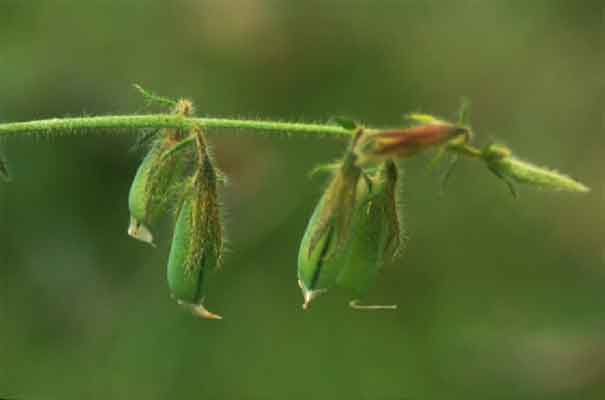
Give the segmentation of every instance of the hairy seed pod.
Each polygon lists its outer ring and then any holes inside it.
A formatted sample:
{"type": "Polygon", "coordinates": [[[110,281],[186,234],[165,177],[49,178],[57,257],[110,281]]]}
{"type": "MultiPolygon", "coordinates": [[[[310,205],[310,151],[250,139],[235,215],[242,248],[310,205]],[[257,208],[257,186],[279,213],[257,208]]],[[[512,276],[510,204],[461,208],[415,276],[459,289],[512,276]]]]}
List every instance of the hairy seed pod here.
{"type": "MultiPolygon", "coordinates": [[[[139,167],[130,188],[129,196],[130,224],[128,230],[129,235],[139,240],[153,245],[153,236],[149,228],[150,224],[174,197],[175,187],[186,174],[188,162],[193,154],[184,149],[180,145],[188,132],[176,129],[163,129],[154,140],[149,151],[139,167]]],[[[174,103],[173,114],[188,117],[193,113],[193,104],[188,100],[183,99],[174,103]]],[[[137,85],[137,89],[143,93],[148,99],[167,101],[149,93],[137,85]]]]}
{"type": "Polygon", "coordinates": [[[356,206],[356,201],[361,171],[354,163],[355,159],[350,147],[343,160],[334,173],[331,181],[316,207],[309,221],[299,249],[298,262],[298,282],[303,294],[304,300],[303,308],[307,308],[312,299],[334,285],[341,265],[342,249],[346,242],[349,231],[350,222],[356,206]]]}
{"type": "Polygon", "coordinates": [[[201,228],[195,220],[204,220],[204,210],[200,209],[201,203],[193,195],[183,201],[176,224],[168,262],[167,275],[168,284],[173,297],[182,305],[186,306],[197,316],[207,319],[221,319],[221,317],[207,310],[203,304],[206,291],[207,280],[210,270],[216,266],[220,257],[217,246],[214,245],[212,238],[206,237],[204,241],[199,238],[204,236],[206,232],[195,232],[201,228]]]}
{"type": "Polygon", "coordinates": [[[303,307],[305,309],[309,306],[310,302],[319,295],[335,285],[342,261],[342,253],[335,250],[336,248],[336,226],[330,225],[321,236],[319,240],[315,245],[315,249],[310,251],[311,238],[314,233],[314,228],[318,222],[326,202],[325,195],[320,201],[315,210],[309,222],[301,243],[298,256],[298,284],[302,291],[304,300],[303,307]]]}
{"type": "Polygon", "coordinates": [[[153,236],[149,228],[152,223],[174,198],[179,184],[187,174],[188,166],[191,156],[191,149],[176,152],[172,151],[179,143],[172,136],[168,136],[157,139],[139,167],[130,188],[128,203],[130,212],[130,225],[128,229],[128,234],[137,239],[153,245],[153,236]]]}
{"type": "MultiPolygon", "coordinates": [[[[351,222],[351,232],[344,251],[346,255],[343,266],[337,278],[337,286],[352,291],[356,299],[364,297],[375,282],[381,267],[398,253],[402,245],[402,238],[399,213],[397,208],[398,178],[398,171],[396,165],[390,160],[385,163],[377,174],[369,178],[370,184],[366,195],[362,196],[351,222]]],[[[391,306],[357,306],[355,301],[350,304],[356,308],[394,308],[391,306]]]]}
{"type": "Polygon", "coordinates": [[[130,214],[130,224],[128,230],[129,235],[137,239],[147,243],[153,244],[153,236],[147,225],[151,222],[151,218],[148,212],[151,201],[151,196],[147,188],[152,167],[157,161],[160,156],[159,152],[152,149],[145,157],[138,169],[130,188],[128,201],[130,214]]]}
{"type": "Polygon", "coordinates": [[[178,214],[168,265],[167,277],[170,290],[179,303],[188,307],[197,316],[208,319],[221,319],[221,317],[208,311],[203,305],[206,289],[206,281],[210,270],[221,266],[224,247],[224,234],[222,225],[217,187],[218,175],[210,157],[202,130],[197,127],[194,131],[197,154],[196,171],[184,191],[184,199],[178,214]]]}

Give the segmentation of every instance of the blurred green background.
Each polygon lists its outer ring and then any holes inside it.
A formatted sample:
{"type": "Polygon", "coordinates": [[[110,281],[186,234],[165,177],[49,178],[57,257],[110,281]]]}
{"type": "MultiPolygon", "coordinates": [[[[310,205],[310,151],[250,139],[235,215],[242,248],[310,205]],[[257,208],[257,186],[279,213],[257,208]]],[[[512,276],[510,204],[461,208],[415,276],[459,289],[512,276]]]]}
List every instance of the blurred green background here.
{"type": "Polygon", "coordinates": [[[0,187],[0,395],[22,399],[136,398],[271,399],[601,399],[605,394],[605,192],[603,173],[605,78],[605,13],[602,1],[271,1],[267,0],[81,1],[36,1],[0,0],[0,122],[78,115],[150,112],[130,86],[135,82],[164,95],[194,99],[199,115],[314,121],[347,114],[374,126],[398,126],[405,111],[424,111],[452,117],[463,95],[473,100],[473,119],[479,145],[497,139],[512,147],[520,157],[570,173],[592,187],[590,195],[578,196],[523,189],[518,201],[478,163],[464,160],[456,171],[445,197],[439,197],[439,179],[427,170],[428,155],[405,163],[405,214],[410,246],[400,264],[385,269],[368,302],[399,304],[397,312],[353,312],[346,307],[347,294],[335,292],[318,299],[310,311],[303,312],[295,273],[298,244],[325,179],[308,179],[310,168],[340,156],[342,142],[301,137],[271,137],[224,131],[210,135],[219,165],[232,179],[224,193],[231,250],[224,269],[213,276],[207,305],[226,318],[220,322],[197,320],[174,304],[165,285],[165,270],[171,233],[167,220],[157,233],[159,247],[151,248],[126,236],[128,187],[143,154],[130,151],[135,135],[94,135],[53,138],[12,138],[1,143],[15,180],[0,187]]]}

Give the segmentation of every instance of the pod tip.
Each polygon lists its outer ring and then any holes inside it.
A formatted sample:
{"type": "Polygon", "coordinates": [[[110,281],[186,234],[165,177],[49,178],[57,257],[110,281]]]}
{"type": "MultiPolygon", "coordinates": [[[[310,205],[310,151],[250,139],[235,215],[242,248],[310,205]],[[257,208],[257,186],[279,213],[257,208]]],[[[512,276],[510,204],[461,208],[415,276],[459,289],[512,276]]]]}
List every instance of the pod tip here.
{"type": "Polygon", "coordinates": [[[298,280],[298,284],[302,291],[304,300],[302,307],[303,310],[307,310],[310,306],[311,301],[313,300],[321,294],[328,290],[324,289],[312,290],[309,290],[306,288],[301,280],[298,280]]]}
{"type": "Polygon", "coordinates": [[[142,241],[151,245],[155,247],[153,240],[153,236],[149,229],[145,225],[141,223],[137,220],[135,218],[131,217],[129,226],[127,231],[130,236],[138,240],[142,241]]]}
{"type": "Polygon", "coordinates": [[[205,319],[214,319],[219,320],[224,319],[220,315],[213,313],[206,309],[203,304],[192,304],[181,300],[177,300],[178,304],[189,309],[192,313],[194,315],[200,318],[205,319]]]}
{"type": "Polygon", "coordinates": [[[201,304],[199,305],[193,305],[191,309],[194,315],[199,317],[203,319],[214,319],[219,320],[224,319],[220,315],[213,313],[208,310],[202,305],[201,304]]]}
{"type": "Polygon", "coordinates": [[[311,300],[312,300],[311,292],[307,292],[304,296],[304,303],[302,304],[302,308],[303,310],[307,310],[309,308],[311,300]]]}

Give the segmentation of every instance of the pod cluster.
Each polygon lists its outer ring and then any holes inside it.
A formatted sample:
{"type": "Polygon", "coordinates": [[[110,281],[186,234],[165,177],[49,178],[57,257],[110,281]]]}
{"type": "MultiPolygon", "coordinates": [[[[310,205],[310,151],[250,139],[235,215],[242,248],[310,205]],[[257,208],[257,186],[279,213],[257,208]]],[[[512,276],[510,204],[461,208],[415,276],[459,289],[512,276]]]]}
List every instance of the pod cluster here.
{"type": "MultiPolygon", "coordinates": [[[[162,213],[172,208],[176,215],[176,219],[167,268],[167,281],[172,296],[178,303],[191,310],[193,314],[205,319],[220,319],[220,316],[205,309],[204,303],[210,271],[219,267],[222,261],[224,248],[224,236],[218,189],[219,174],[210,155],[206,140],[200,127],[194,127],[186,130],[165,129],[154,134],[148,151],[137,171],[131,186],[128,199],[130,214],[129,235],[146,243],[154,245],[153,225],[162,213]]],[[[192,106],[189,101],[181,100],[175,104],[174,113],[186,117],[192,115],[192,106]]]]}
{"type": "Polygon", "coordinates": [[[397,162],[429,149],[438,149],[433,164],[444,157],[449,157],[449,165],[442,178],[443,190],[460,155],[482,160],[491,172],[504,181],[515,196],[514,183],[527,184],[547,189],[574,192],[588,192],[589,188],[561,173],[520,160],[512,155],[511,150],[501,145],[491,144],[481,150],[471,145],[472,135],[469,118],[469,102],[463,102],[456,123],[448,122],[427,114],[414,113],[407,116],[412,125],[404,128],[380,131],[365,131],[349,121],[337,121],[342,127],[355,133],[342,159],[328,168],[332,173],[331,180],[319,201],[309,221],[299,249],[298,260],[298,282],[304,298],[303,308],[307,309],[314,298],[332,288],[348,289],[352,294],[351,306],[360,309],[395,308],[395,306],[371,306],[358,304],[375,282],[380,269],[400,254],[405,242],[399,208],[400,179],[397,162]]]}
{"type": "Polygon", "coordinates": [[[425,114],[413,114],[409,116],[414,125],[403,129],[382,131],[369,131],[353,126],[355,133],[341,161],[332,166],[332,178],[313,212],[300,246],[298,258],[298,282],[304,298],[303,308],[307,309],[314,298],[332,288],[347,289],[351,294],[350,306],[357,309],[394,309],[396,305],[360,305],[360,301],[373,286],[382,267],[391,262],[401,253],[405,243],[400,209],[401,177],[396,161],[410,157],[424,150],[436,147],[443,149],[451,143],[458,141],[464,144],[470,137],[470,129],[461,124],[450,123],[425,114]]]}
{"type": "Polygon", "coordinates": [[[350,305],[355,308],[392,308],[396,306],[360,306],[358,301],[365,296],[372,287],[381,268],[396,257],[403,247],[404,237],[401,226],[401,218],[398,206],[401,180],[398,167],[391,158],[381,159],[378,164],[363,169],[359,164],[358,146],[365,146],[368,140],[364,135],[363,130],[359,130],[352,141],[343,158],[335,167],[330,182],[312,214],[300,246],[298,258],[298,281],[304,298],[303,309],[308,308],[310,302],[320,294],[334,287],[346,289],[352,293],[353,298],[350,305]]]}

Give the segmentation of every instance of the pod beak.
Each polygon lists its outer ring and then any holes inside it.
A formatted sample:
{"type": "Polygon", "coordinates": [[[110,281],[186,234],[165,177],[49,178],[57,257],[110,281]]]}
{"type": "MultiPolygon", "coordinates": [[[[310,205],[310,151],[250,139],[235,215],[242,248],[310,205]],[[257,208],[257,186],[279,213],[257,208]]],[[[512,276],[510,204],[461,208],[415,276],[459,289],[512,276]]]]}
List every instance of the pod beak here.
{"type": "Polygon", "coordinates": [[[313,300],[321,294],[327,291],[326,289],[310,290],[306,288],[301,280],[298,280],[298,284],[302,291],[304,302],[302,306],[303,310],[307,310],[309,307],[312,300],[313,300]]]}
{"type": "Polygon", "coordinates": [[[211,312],[204,307],[203,304],[192,304],[184,302],[185,301],[178,300],[178,304],[187,308],[191,311],[193,315],[198,317],[202,319],[210,319],[221,320],[222,316],[211,312]]]}
{"type": "Polygon", "coordinates": [[[307,291],[303,293],[304,298],[304,302],[302,305],[303,310],[307,310],[308,309],[313,298],[313,292],[309,291],[307,291]]]}
{"type": "Polygon", "coordinates": [[[149,244],[155,247],[153,240],[153,236],[147,227],[131,216],[129,228],[127,232],[131,237],[149,244]]]}
{"type": "Polygon", "coordinates": [[[199,317],[203,319],[212,319],[221,320],[222,316],[213,313],[208,310],[202,305],[201,304],[199,305],[195,305],[191,307],[192,312],[194,315],[199,317]]]}

